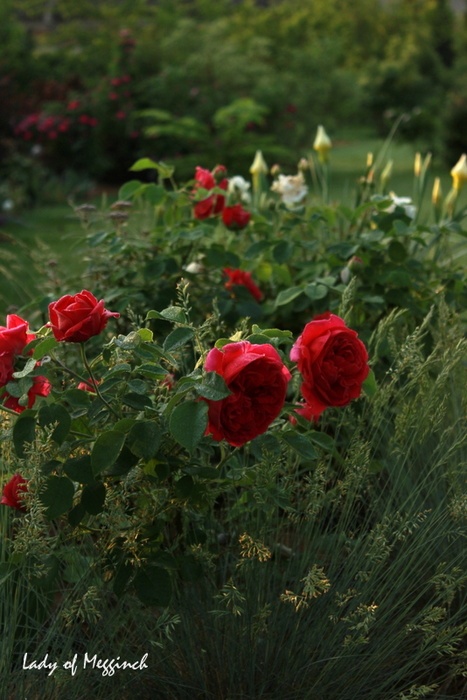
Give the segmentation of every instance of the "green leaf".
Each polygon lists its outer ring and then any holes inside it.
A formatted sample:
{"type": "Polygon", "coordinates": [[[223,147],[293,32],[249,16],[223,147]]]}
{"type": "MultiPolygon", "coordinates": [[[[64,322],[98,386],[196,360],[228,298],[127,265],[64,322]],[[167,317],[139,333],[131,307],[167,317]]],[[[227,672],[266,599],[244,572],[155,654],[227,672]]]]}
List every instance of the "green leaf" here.
{"type": "Polygon", "coordinates": [[[152,342],[153,340],[153,333],[150,329],[146,328],[141,328],[136,331],[139,336],[141,337],[142,341],[147,342],[152,342]]]}
{"type": "Polygon", "coordinates": [[[13,372],[12,376],[16,379],[20,379],[25,377],[32,373],[36,366],[36,360],[32,357],[27,360],[27,361],[22,371],[13,372]]]}
{"type": "Polygon", "coordinates": [[[81,495],[81,503],[87,512],[92,515],[96,515],[102,512],[105,503],[106,491],[105,485],[101,482],[98,483],[85,485],[81,495]]]}
{"type": "Polygon", "coordinates": [[[377,390],[377,385],[375,375],[373,371],[374,370],[370,370],[369,374],[363,383],[362,388],[365,394],[370,398],[376,394],[377,390]]]}
{"type": "Polygon", "coordinates": [[[189,475],[183,475],[175,484],[175,491],[178,498],[185,499],[189,497],[193,489],[194,483],[193,478],[189,475]]]}
{"type": "Polygon", "coordinates": [[[207,372],[203,381],[203,382],[195,387],[198,394],[203,397],[210,400],[217,401],[227,397],[231,393],[225,383],[223,377],[215,372],[207,372]]]}
{"type": "Polygon", "coordinates": [[[284,340],[293,340],[293,333],[289,330],[284,330],[275,328],[265,329],[261,329],[258,325],[254,324],[252,326],[252,333],[258,333],[267,337],[271,339],[284,340]]]}
{"type": "Polygon", "coordinates": [[[170,306],[160,312],[160,317],[167,320],[174,322],[183,323],[187,323],[187,318],[185,312],[183,308],[178,306],[170,306]]]}
{"type": "Polygon", "coordinates": [[[293,252],[293,245],[288,241],[282,240],[274,247],[273,252],[273,256],[276,262],[280,264],[285,263],[291,256],[293,252]]]}
{"type": "Polygon", "coordinates": [[[124,562],[119,565],[117,569],[116,574],[113,581],[113,591],[119,598],[123,593],[127,585],[131,578],[133,573],[133,568],[130,563],[124,562]]]}
{"type": "Polygon", "coordinates": [[[172,412],[169,425],[170,431],[176,441],[191,453],[203,437],[207,424],[207,417],[208,407],[206,403],[202,401],[186,401],[175,408],[172,412]]]}
{"type": "Polygon", "coordinates": [[[151,400],[148,396],[144,396],[138,393],[134,392],[129,392],[122,397],[122,402],[126,405],[139,411],[151,406],[152,404],[151,400]]]}
{"type": "Polygon", "coordinates": [[[303,288],[295,286],[287,289],[283,290],[277,295],[275,303],[276,307],[284,305],[290,302],[295,299],[303,293],[303,288]]]}
{"type": "Polygon", "coordinates": [[[193,337],[194,333],[193,329],[188,327],[178,327],[173,330],[166,338],[163,345],[164,351],[169,352],[182,346],[186,344],[193,337]]]}
{"type": "Polygon", "coordinates": [[[74,487],[72,482],[68,477],[52,475],[47,480],[45,490],[40,494],[40,499],[47,508],[46,515],[51,520],[56,518],[72,508],[74,493],[74,487]]]}
{"type": "Polygon", "coordinates": [[[281,436],[282,440],[303,458],[312,460],[317,458],[317,454],[311,443],[310,439],[305,435],[303,435],[292,430],[282,433],[281,436]]]}
{"type": "Polygon", "coordinates": [[[144,604],[164,607],[170,604],[172,593],[172,587],[170,575],[166,569],[155,565],[150,564],[138,570],[134,580],[134,585],[137,595],[144,604]]]}
{"type": "Polygon", "coordinates": [[[31,410],[27,410],[22,413],[16,421],[13,427],[13,443],[18,457],[22,458],[26,457],[26,446],[30,443],[34,443],[35,439],[35,424],[36,426],[35,413],[31,410]]]}
{"type": "Polygon", "coordinates": [[[109,468],[115,463],[123,447],[125,440],[125,436],[123,433],[113,430],[102,433],[98,437],[93,447],[91,454],[91,462],[93,474],[96,475],[109,468]]]}
{"type": "Polygon", "coordinates": [[[130,470],[130,469],[136,465],[139,459],[134,453],[132,453],[126,445],[124,445],[117,459],[111,469],[106,472],[106,475],[113,476],[121,476],[127,474],[130,470]]]}
{"type": "Polygon", "coordinates": [[[175,169],[174,166],[169,165],[165,163],[161,160],[157,165],[159,173],[162,178],[166,179],[170,178],[173,174],[175,169]]]}
{"type": "Polygon", "coordinates": [[[165,191],[164,187],[154,184],[156,183],[151,183],[145,186],[144,199],[154,206],[158,205],[164,199],[165,191]]]}
{"type": "Polygon", "coordinates": [[[118,196],[119,200],[127,200],[132,198],[144,191],[144,186],[140,181],[136,180],[132,180],[123,184],[119,191],[118,196]]]}
{"type": "Polygon", "coordinates": [[[49,337],[44,339],[35,346],[32,357],[35,361],[41,360],[44,356],[48,355],[51,350],[58,346],[58,341],[53,337],[49,337]]]}
{"type": "Polygon", "coordinates": [[[317,431],[308,431],[307,436],[310,440],[324,449],[329,452],[333,452],[335,448],[335,442],[333,438],[325,433],[317,431]]]}
{"type": "Polygon", "coordinates": [[[149,379],[159,380],[167,376],[168,372],[167,369],[163,368],[162,366],[150,363],[146,363],[138,367],[138,373],[149,379]]]}
{"type": "Polygon", "coordinates": [[[84,507],[80,501],[69,511],[68,516],[68,520],[69,524],[72,528],[77,527],[82,520],[85,515],[86,515],[86,511],[84,507]]]}
{"type": "Polygon", "coordinates": [[[149,169],[153,169],[158,170],[159,168],[158,164],[150,158],[141,158],[134,163],[129,169],[131,171],[140,171],[149,169]]]}
{"type": "Polygon", "coordinates": [[[162,437],[162,432],[158,425],[152,421],[139,421],[134,424],[128,436],[127,444],[132,453],[141,459],[148,460],[156,455],[160,445],[162,437]]]}
{"type": "Polygon", "coordinates": [[[63,443],[68,434],[71,427],[72,420],[70,415],[64,407],[58,404],[46,404],[41,407],[38,413],[38,422],[41,427],[44,428],[51,425],[56,424],[51,436],[53,440],[59,444],[63,443]]]}
{"type": "Polygon", "coordinates": [[[326,297],[329,291],[328,287],[322,284],[314,282],[306,286],[304,291],[307,296],[312,300],[318,300],[322,299],[326,297]]]}
{"type": "Polygon", "coordinates": [[[90,455],[83,455],[83,456],[67,459],[63,465],[63,470],[68,477],[74,481],[83,484],[89,484],[94,482],[94,474],[92,468],[91,459],[90,455]]]}

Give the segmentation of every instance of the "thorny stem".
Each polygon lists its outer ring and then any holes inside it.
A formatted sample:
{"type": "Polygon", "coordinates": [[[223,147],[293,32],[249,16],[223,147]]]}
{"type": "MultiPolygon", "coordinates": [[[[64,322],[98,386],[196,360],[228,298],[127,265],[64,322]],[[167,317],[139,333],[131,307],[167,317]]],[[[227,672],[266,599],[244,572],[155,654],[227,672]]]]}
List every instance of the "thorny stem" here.
{"type": "Polygon", "coordinates": [[[102,402],[109,410],[115,416],[118,418],[120,416],[118,414],[104,397],[101,392],[99,388],[86,355],[84,343],[80,343],[80,350],[83,363],[88,373],[94,390],[96,394],[102,402]]]}

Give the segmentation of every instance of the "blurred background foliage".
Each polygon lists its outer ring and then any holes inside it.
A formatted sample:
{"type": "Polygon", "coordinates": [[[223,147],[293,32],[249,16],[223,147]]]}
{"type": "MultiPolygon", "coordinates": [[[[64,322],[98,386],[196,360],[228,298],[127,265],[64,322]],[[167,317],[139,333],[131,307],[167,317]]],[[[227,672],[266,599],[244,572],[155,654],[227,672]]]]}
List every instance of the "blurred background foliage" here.
{"type": "Polygon", "coordinates": [[[228,162],[231,171],[246,172],[256,149],[261,148],[269,164],[280,162],[283,167],[295,167],[299,151],[310,149],[317,125],[323,123],[335,139],[344,138],[349,129],[371,129],[375,136],[385,136],[398,118],[405,114],[397,134],[423,152],[430,151],[450,168],[467,148],[464,125],[467,114],[467,36],[465,3],[452,3],[447,0],[363,0],[353,4],[340,0],[191,0],[129,1],[4,0],[0,8],[0,182],[11,181],[14,190],[17,170],[22,171],[21,198],[32,203],[46,175],[37,176],[37,168],[70,179],[72,172],[105,183],[122,184],[133,161],[144,155],[176,164],[178,179],[191,178],[195,165],[228,162]],[[31,178],[25,178],[25,158],[30,162],[31,178]]]}

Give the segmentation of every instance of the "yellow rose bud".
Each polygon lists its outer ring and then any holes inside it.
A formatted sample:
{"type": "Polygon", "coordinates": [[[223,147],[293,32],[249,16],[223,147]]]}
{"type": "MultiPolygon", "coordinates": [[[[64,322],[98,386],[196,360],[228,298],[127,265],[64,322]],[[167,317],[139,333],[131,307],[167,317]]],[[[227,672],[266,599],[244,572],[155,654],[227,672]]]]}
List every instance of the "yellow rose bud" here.
{"type": "Polygon", "coordinates": [[[439,177],[436,177],[434,181],[432,192],[432,203],[434,206],[438,206],[441,204],[442,198],[442,194],[441,181],[439,177]]]}
{"type": "Polygon", "coordinates": [[[393,160],[389,160],[386,165],[382,172],[380,177],[381,185],[381,186],[383,190],[386,186],[391,176],[393,167],[393,160]]]}
{"type": "Polygon", "coordinates": [[[253,175],[268,174],[268,167],[264,159],[261,151],[257,149],[254,160],[250,168],[250,173],[253,175]]]}
{"type": "Polygon", "coordinates": [[[420,177],[422,169],[422,160],[421,155],[418,151],[415,155],[414,162],[414,173],[415,177],[420,177]]]}
{"type": "Polygon", "coordinates": [[[313,147],[317,151],[320,162],[326,162],[328,157],[329,152],[332,147],[332,143],[323,126],[319,124],[313,147]]]}
{"type": "Polygon", "coordinates": [[[268,167],[264,159],[261,151],[257,149],[254,160],[250,168],[250,172],[252,176],[253,190],[257,198],[262,191],[264,191],[265,184],[265,178],[268,172],[268,167]]]}
{"type": "Polygon", "coordinates": [[[453,188],[457,191],[461,189],[463,185],[467,182],[467,157],[464,153],[451,171],[451,175],[453,179],[453,188]]]}

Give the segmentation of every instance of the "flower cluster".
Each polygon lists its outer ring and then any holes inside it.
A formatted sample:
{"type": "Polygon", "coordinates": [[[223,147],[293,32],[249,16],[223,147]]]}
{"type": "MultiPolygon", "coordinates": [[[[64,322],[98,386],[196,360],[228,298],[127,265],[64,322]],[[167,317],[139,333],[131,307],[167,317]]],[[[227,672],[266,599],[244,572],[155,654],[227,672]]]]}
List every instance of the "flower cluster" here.
{"type": "Polygon", "coordinates": [[[97,118],[85,112],[78,113],[80,105],[79,100],[75,100],[68,103],[65,114],[58,114],[50,115],[44,112],[38,112],[30,114],[23,118],[14,128],[14,135],[26,141],[44,142],[57,140],[61,134],[66,134],[77,127],[88,129],[92,129],[97,126],[98,122],[97,118]]]}
{"type": "Polygon", "coordinates": [[[226,176],[226,168],[219,164],[212,172],[197,165],[195,173],[195,191],[201,189],[209,191],[208,196],[196,202],[194,206],[194,217],[200,220],[221,214],[224,224],[230,229],[242,229],[248,225],[251,215],[240,203],[226,204],[226,196],[212,190],[222,190],[227,191],[231,194],[237,194],[245,200],[248,183],[240,182],[240,178],[232,178],[232,186],[226,176]]]}
{"type": "MultiPolygon", "coordinates": [[[[5,407],[19,413],[33,406],[37,396],[45,397],[51,392],[51,386],[48,380],[43,376],[34,374],[17,380],[14,376],[15,372],[19,372],[23,369],[26,359],[24,352],[25,347],[36,338],[35,334],[29,333],[28,322],[15,314],[7,315],[7,325],[0,328],[0,399],[5,407]]],[[[35,366],[39,367],[41,363],[37,362],[35,366]]]]}
{"type": "MultiPolygon", "coordinates": [[[[231,394],[219,401],[205,399],[209,408],[208,414],[209,420],[207,431],[217,440],[224,439],[233,446],[240,446],[265,432],[280,413],[284,405],[289,381],[292,375],[283,362],[277,350],[270,344],[253,344],[248,341],[240,341],[212,349],[207,356],[204,369],[221,375],[231,394]]],[[[296,413],[308,420],[315,422],[327,407],[343,407],[360,396],[363,383],[369,373],[368,356],[365,346],[354,331],[348,328],[342,318],[327,312],[309,322],[293,346],[290,355],[302,378],[301,392],[305,402],[296,409],[296,413]]]]}

